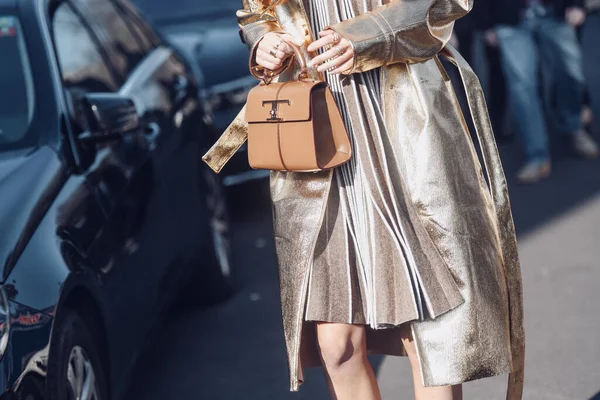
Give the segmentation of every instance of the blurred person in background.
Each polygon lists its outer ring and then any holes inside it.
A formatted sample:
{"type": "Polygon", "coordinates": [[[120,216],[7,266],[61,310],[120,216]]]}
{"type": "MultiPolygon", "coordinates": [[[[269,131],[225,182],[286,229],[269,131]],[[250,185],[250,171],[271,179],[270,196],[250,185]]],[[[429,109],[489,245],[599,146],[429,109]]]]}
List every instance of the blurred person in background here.
{"type": "Polygon", "coordinates": [[[467,62],[471,63],[473,52],[473,46],[477,22],[476,20],[478,7],[475,4],[473,10],[455,23],[453,34],[449,42],[451,45],[460,50],[461,53],[467,62]]]}
{"type": "MultiPolygon", "coordinates": [[[[510,129],[510,124],[506,123],[507,116],[506,109],[505,83],[500,64],[498,51],[497,47],[490,47],[483,39],[483,30],[485,29],[483,8],[486,4],[476,1],[471,12],[464,17],[456,21],[452,38],[449,43],[458,49],[467,61],[479,75],[484,90],[495,135],[498,143],[513,141],[513,135],[510,129]]],[[[464,113],[469,116],[469,111],[466,105],[466,97],[460,84],[456,89],[464,113]]],[[[458,72],[453,68],[449,68],[449,72],[453,81],[459,82],[458,72]]],[[[467,122],[471,131],[473,127],[468,117],[467,122]]]]}
{"type": "Polygon", "coordinates": [[[590,99],[593,116],[595,120],[595,125],[596,129],[600,128],[598,121],[600,120],[600,25],[600,0],[586,0],[586,7],[588,14],[582,30],[582,42],[584,71],[590,99]]]}
{"type": "Polygon", "coordinates": [[[489,27],[485,34],[488,45],[499,46],[514,125],[522,140],[525,152],[526,162],[518,174],[518,182],[523,183],[533,183],[550,176],[551,166],[548,139],[548,128],[539,91],[538,81],[540,60],[550,69],[556,97],[555,105],[557,130],[569,136],[574,150],[579,156],[590,158],[598,156],[598,146],[582,127],[580,118],[585,90],[581,49],[574,28],[584,23],[586,15],[582,0],[484,0],[484,24],[489,27]]]}

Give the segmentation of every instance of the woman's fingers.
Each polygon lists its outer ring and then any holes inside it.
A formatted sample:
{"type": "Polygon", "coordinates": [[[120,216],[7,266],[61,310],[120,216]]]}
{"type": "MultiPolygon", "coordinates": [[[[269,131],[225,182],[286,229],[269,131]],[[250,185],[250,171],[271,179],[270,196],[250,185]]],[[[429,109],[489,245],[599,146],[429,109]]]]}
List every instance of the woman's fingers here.
{"type": "Polygon", "coordinates": [[[284,51],[286,55],[290,55],[294,54],[294,50],[291,46],[293,45],[298,46],[302,46],[303,44],[300,40],[294,39],[294,37],[289,34],[279,34],[279,38],[284,42],[280,44],[280,49],[284,51]]]}
{"type": "Polygon", "coordinates": [[[321,38],[312,43],[308,47],[308,51],[316,51],[323,48],[322,53],[314,57],[309,64],[312,66],[318,66],[317,69],[320,72],[328,71],[331,73],[339,73],[348,70],[352,67],[354,55],[352,46],[348,40],[340,37],[338,33],[332,30],[326,30],[319,33],[321,38]],[[340,69],[341,66],[349,66],[343,69],[340,69]]]}
{"type": "Polygon", "coordinates": [[[326,46],[332,44],[332,40],[331,35],[327,35],[311,43],[307,48],[307,50],[311,52],[316,51],[321,48],[326,46]]]}
{"type": "Polygon", "coordinates": [[[279,57],[277,57],[260,49],[258,49],[256,54],[257,58],[257,62],[259,58],[260,59],[267,62],[274,64],[282,64],[283,59],[279,57]]]}
{"type": "Polygon", "coordinates": [[[348,71],[353,67],[354,63],[353,59],[351,57],[350,59],[346,61],[346,62],[329,72],[331,74],[342,74],[347,71],[348,71]]]}
{"type": "Polygon", "coordinates": [[[307,49],[309,51],[316,51],[321,48],[328,45],[335,44],[341,40],[338,33],[330,29],[319,32],[320,39],[317,40],[310,44],[307,49]]]}
{"type": "Polygon", "coordinates": [[[273,57],[275,53],[282,46],[283,42],[278,36],[277,34],[270,33],[266,34],[260,42],[257,50],[264,52],[262,53],[271,54],[273,57]]]}
{"type": "MultiPolygon", "coordinates": [[[[345,52],[345,53],[332,59],[327,61],[319,66],[317,69],[320,72],[328,71],[331,70],[330,73],[334,73],[332,72],[339,67],[352,59],[352,54],[349,52],[345,52]]],[[[349,68],[343,69],[345,70],[349,68]]]]}
{"type": "Polygon", "coordinates": [[[279,69],[282,65],[283,60],[278,58],[274,57],[260,49],[258,49],[256,55],[256,63],[261,66],[270,70],[275,70],[279,69]]]}
{"type": "Polygon", "coordinates": [[[334,46],[328,50],[321,54],[313,58],[310,63],[311,66],[316,66],[328,61],[328,60],[346,55],[349,51],[350,47],[349,45],[345,46],[341,41],[340,43],[334,46]]]}
{"type": "Polygon", "coordinates": [[[269,62],[265,60],[260,59],[257,57],[256,63],[261,66],[269,70],[274,71],[275,71],[281,67],[281,64],[277,64],[269,62]]]}
{"type": "Polygon", "coordinates": [[[293,54],[294,52],[290,44],[295,44],[294,40],[292,36],[288,34],[268,33],[264,37],[258,47],[268,52],[272,50],[281,50],[284,54],[286,56],[293,54]]]}
{"type": "Polygon", "coordinates": [[[293,51],[291,47],[285,40],[291,40],[285,36],[290,36],[276,33],[267,33],[259,43],[256,55],[256,60],[257,64],[271,70],[275,70],[279,68],[283,65],[283,61],[291,54],[293,54],[293,51]]]}
{"type": "Polygon", "coordinates": [[[290,45],[284,41],[283,41],[278,48],[279,53],[281,56],[281,58],[285,58],[295,53],[294,52],[294,51],[290,45]]]}
{"type": "MultiPolygon", "coordinates": [[[[320,72],[328,71],[333,74],[342,73],[352,68],[354,56],[353,49],[349,41],[340,37],[334,30],[326,30],[319,33],[321,38],[312,43],[308,46],[308,50],[312,52],[327,47],[327,49],[315,57],[310,62],[310,66],[317,66],[317,70],[320,72]]],[[[259,44],[256,55],[256,60],[257,64],[270,70],[276,70],[282,67],[284,61],[290,56],[294,54],[294,45],[299,45],[291,35],[272,32],[265,35],[259,44]]]]}

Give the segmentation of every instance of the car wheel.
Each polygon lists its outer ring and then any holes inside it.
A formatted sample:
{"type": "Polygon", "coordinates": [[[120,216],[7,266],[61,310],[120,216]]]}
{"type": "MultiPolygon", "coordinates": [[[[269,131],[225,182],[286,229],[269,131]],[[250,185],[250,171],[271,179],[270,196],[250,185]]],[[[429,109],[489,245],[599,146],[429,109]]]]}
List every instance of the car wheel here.
{"type": "Polygon", "coordinates": [[[20,400],[45,400],[44,393],[44,386],[40,379],[36,377],[29,377],[24,379],[20,386],[21,386],[15,398],[15,399],[20,400]]]}
{"type": "Polygon", "coordinates": [[[67,311],[54,334],[51,345],[46,390],[46,399],[51,400],[109,400],[108,392],[103,365],[100,358],[99,351],[92,335],[81,318],[75,312],[67,311]]]}

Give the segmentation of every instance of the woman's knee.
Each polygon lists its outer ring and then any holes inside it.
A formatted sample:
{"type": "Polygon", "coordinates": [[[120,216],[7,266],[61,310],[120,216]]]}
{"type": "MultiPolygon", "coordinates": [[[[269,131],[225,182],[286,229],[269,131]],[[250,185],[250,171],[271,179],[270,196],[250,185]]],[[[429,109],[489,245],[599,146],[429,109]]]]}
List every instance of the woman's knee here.
{"type": "Polygon", "coordinates": [[[359,362],[363,362],[366,356],[365,341],[365,331],[363,327],[339,324],[318,324],[317,329],[318,343],[321,357],[325,365],[328,370],[337,369],[345,365],[353,364],[359,362]]]}

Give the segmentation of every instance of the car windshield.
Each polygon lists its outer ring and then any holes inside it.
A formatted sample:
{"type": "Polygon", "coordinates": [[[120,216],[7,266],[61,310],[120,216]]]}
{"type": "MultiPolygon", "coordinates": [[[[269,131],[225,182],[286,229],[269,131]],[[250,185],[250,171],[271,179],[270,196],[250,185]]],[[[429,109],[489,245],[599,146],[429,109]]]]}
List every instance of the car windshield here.
{"type": "Polygon", "coordinates": [[[0,66],[0,116],[0,152],[22,147],[26,145],[28,129],[32,120],[34,104],[33,84],[31,74],[30,66],[23,37],[18,19],[14,16],[6,15],[0,15],[0,57],[1,61],[0,66]]]}

